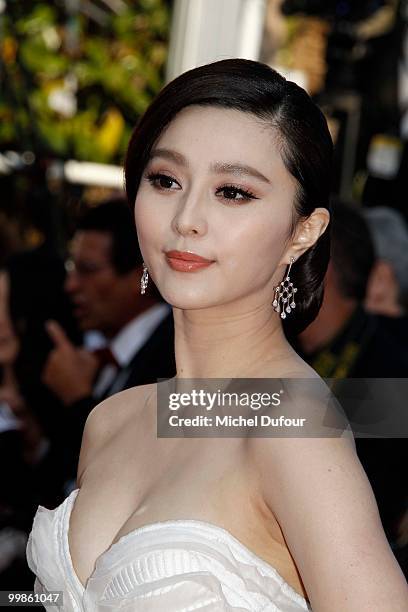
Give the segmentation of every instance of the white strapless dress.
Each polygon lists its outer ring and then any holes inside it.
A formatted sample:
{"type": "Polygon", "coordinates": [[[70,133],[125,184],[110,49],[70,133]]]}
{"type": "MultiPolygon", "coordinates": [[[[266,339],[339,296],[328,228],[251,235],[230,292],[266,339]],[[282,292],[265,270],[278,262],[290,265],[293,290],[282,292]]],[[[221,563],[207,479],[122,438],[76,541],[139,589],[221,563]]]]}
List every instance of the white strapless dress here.
{"type": "Polygon", "coordinates": [[[227,531],[213,524],[193,519],[170,520],[140,527],[121,538],[97,559],[94,570],[84,588],[74,570],[69,550],[68,533],[71,510],[79,489],[74,489],[59,507],[50,510],[39,505],[27,545],[27,562],[36,576],[34,587],[36,593],[47,593],[51,591],[63,591],[63,606],[45,605],[47,612],[62,610],[66,612],[103,612],[119,610],[123,612],[274,612],[297,612],[311,609],[306,601],[267,563],[248,549],[227,531]]]}

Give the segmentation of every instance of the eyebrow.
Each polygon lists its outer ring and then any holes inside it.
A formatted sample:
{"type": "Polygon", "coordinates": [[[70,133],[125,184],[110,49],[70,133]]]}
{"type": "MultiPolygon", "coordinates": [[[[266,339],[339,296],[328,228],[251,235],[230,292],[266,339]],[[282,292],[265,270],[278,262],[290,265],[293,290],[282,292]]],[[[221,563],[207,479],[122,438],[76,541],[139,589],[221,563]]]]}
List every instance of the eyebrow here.
{"type": "MultiPolygon", "coordinates": [[[[270,180],[253,167],[239,163],[231,162],[214,162],[210,167],[210,171],[217,174],[223,174],[227,173],[241,176],[244,175],[251,176],[270,185],[270,180]]],[[[173,150],[162,148],[157,148],[150,152],[149,161],[157,157],[163,158],[173,162],[180,166],[186,168],[190,167],[185,157],[180,153],[173,150]]]]}

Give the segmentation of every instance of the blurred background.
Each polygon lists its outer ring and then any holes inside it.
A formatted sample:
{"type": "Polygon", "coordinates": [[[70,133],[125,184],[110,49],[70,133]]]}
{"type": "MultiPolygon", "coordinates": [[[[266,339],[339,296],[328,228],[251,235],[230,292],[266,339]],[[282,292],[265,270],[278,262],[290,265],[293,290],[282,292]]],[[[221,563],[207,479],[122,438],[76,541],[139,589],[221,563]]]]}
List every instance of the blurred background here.
{"type": "MultiPolygon", "coordinates": [[[[55,0],[51,2],[0,0],[0,575],[0,589],[32,589],[34,579],[25,561],[25,548],[37,505],[54,508],[73,490],[81,433],[88,413],[98,401],[121,389],[175,374],[170,309],[150,286],[143,304],[139,299],[142,262],[131,215],[124,203],[122,163],[131,131],[137,120],[165,83],[191,67],[228,57],[243,57],[265,62],[305,88],[325,112],[335,145],[333,196],[332,259],[327,276],[325,299],[319,318],[299,337],[291,339],[299,352],[324,377],[408,377],[408,202],[408,1],[389,0],[55,0]],[[106,298],[111,294],[124,307],[121,312],[106,298]]],[[[408,524],[406,479],[407,453],[405,437],[398,439],[359,441],[358,452],[374,489],[387,537],[403,570],[407,573],[408,524]]]]}

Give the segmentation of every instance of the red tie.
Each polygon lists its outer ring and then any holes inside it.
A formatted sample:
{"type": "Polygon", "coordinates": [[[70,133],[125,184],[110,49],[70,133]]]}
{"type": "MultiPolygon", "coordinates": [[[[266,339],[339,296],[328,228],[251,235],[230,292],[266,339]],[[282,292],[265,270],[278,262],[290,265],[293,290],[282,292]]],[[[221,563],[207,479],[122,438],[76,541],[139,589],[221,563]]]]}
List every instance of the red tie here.
{"type": "Polygon", "coordinates": [[[92,354],[97,358],[99,365],[99,370],[106,365],[109,364],[115,365],[116,367],[120,367],[117,361],[110,348],[107,346],[105,347],[99,348],[92,351],[92,354]]]}

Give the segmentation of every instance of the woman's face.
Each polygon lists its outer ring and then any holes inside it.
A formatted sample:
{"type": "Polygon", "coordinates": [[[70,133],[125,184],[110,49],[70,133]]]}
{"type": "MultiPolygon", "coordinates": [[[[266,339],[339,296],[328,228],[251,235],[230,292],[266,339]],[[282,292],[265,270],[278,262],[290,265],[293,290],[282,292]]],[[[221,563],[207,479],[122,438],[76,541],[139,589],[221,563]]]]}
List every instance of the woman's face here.
{"type": "Polygon", "coordinates": [[[260,302],[273,300],[273,286],[282,280],[286,265],[277,268],[285,251],[293,211],[296,188],[295,180],[286,169],[281,158],[276,134],[251,115],[239,111],[214,107],[191,106],[182,110],[169,125],[152,148],[151,157],[143,173],[135,203],[135,216],[141,251],[149,272],[165,300],[176,307],[184,309],[207,308],[239,300],[247,296],[259,296],[260,302]],[[211,261],[209,265],[198,267],[165,255],[171,251],[193,253],[211,261]]]}

